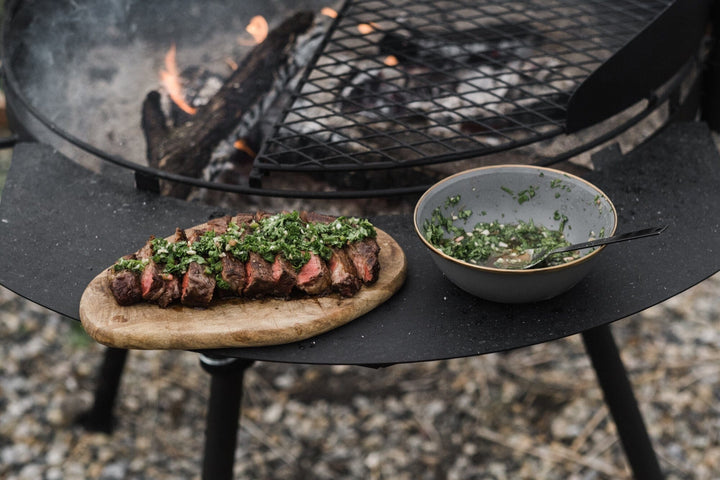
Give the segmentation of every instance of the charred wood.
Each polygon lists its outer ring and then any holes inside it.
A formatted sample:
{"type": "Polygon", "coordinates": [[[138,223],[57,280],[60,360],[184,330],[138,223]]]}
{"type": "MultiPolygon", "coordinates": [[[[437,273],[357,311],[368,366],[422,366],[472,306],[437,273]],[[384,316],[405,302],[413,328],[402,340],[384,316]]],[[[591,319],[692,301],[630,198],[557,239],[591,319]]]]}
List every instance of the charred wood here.
{"type": "MultiPolygon", "coordinates": [[[[270,32],[264,42],[255,47],[214,96],[184,123],[174,128],[168,128],[160,104],[160,98],[158,92],[150,92],[145,99],[142,109],[142,125],[146,139],[149,165],[155,168],[195,178],[199,177],[207,164],[215,146],[233,132],[244,114],[256,104],[272,86],[277,72],[287,61],[287,57],[296,37],[312,26],[314,15],[308,12],[302,12],[294,15],[270,32]]],[[[162,182],[161,189],[163,194],[185,198],[191,190],[190,186],[174,182],[162,182]]]]}

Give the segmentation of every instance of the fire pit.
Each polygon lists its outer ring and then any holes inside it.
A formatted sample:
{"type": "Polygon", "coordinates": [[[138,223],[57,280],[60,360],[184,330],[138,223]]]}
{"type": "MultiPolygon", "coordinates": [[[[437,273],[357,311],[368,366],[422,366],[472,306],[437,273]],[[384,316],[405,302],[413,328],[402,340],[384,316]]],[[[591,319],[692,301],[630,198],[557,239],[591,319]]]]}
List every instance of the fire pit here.
{"type": "MultiPolygon", "coordinates": [[[[652,113],[662,113],[662,120],[693,117],[697,111],[697,67],[710,2],[697,0],[573,1],[568,0],[392,2],[345,2],[328,11],[322,2],[172,1],[168,2],[17,0],[6,2],[1,56],[6,93],[15,131],[31,143],[16,148],[1,207],[2,263],[0,283],[38,303],[77,319],[80,293],[99,270],[167,222],[193,225],[216,215],[222,208],[155,195],[127,185],[215,203],[241,203],[245,211],[254,199],[284,197],[313,209],[306,199],[367,198],[417,193],[448,171],[491,162],[555,164],[610,141],[652,113]],[[168,157],[168,139],[179,139],[188,131],[188,156],[168,157]],[[203,132],[217,108],[234,119],[211,133],[203,132]],[[189,158],[193,165],[175,167],[169,158],[189,158]],[[178,82],[161,84],[160,71],[178,82]]],[[[667,249],[681,251],[692,240],[698,247],[659,265],[662,248],[610,256],[581,296],[565,296],[544,304],[507,308],[470,301],[421,260],[415,260],[403,292],[343,332],[303,345],[212,352],[204,366],[213,369],[205,460],[207,467],[231,475],[237,426],[225,412],[239,414],[242,373],[253,360],[374,365],[445,359],[511,349],[582,332],[634,471],[643,473],[659,469],[608,324],[666,299],[717,271],[708,254],[717,242],[717,154],[686,140],[708,135],[696,127],[678,129],[624,158],[617,154],[594,174],[633,223],[667,215],[674,227],[667,249]],[[237,355],[240,370],[226,376],[226,361],[237,355]]],[[[413,258],[421,258],[407,216],[380,217],[413,258]]],[[[114,397],[120,373],[111,377],[110,397],[114,397]]]]}
{"type": "Polygon", "coordinates": [[[240,193],[272,197],[310,198],[374,197],[418,193],[440,177],[466,167],[494,163],[555,164],[603,144],[654,112],[662,124],[678,104],[694,101],[692,82],[709,2],[646,0],[629,3],[528,0],[508,3],[489,0],[481,2],[379,0],[328,5],[328,1],[282,2],[174,2],[161,7],[121,1],[68,3],[45,0],[25,2],[7,2],[3,46],[5,86],[16,130],[58,148],[76,161],[109,174],[116,164],[136,172],[138,186],[209,203],[233,204],[240,193]]]}

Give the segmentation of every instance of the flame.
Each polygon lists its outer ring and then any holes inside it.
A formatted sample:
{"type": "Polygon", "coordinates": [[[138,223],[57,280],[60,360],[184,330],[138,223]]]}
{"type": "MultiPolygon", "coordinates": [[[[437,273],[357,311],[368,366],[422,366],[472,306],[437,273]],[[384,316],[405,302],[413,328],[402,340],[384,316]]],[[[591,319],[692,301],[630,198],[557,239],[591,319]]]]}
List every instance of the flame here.
{"type": "Polygon", "coordinates": [[[256,44],[260,44],[265,40],[268,34],[269,29],[268,24],[266,20],[263,16],[257,15],[252,18],[247,26],[245,30],[252,36],[256,44]]]}
{"type": "Polygon", "coordinates": [[[337,18],[338,14],[336,11],[329,7],[325,7],[321,9],[321,14],[331,18],[337,18]]]}
{"type": "Polygon", "coordinates": [[[252,148],[248,145],[246,141],[242,139],[239,139],[234,142],[233,146],[238,150],[242,151],[246,153],[251,157],[253,158],[257,155],[256,154],[252,148]]]}
{"type": "Polygon", "coordinates": [[[187,104],[182,93],[182,87],[180,83],[180,75],[178,71],[176,60],[176,47],[173,42],[165,57],[165,69],[160,71],[161,82],[167,90],[170,97],[175,104],[181,109],[191,115],[195,114],[197,110],[193,107],[187,104]]]}

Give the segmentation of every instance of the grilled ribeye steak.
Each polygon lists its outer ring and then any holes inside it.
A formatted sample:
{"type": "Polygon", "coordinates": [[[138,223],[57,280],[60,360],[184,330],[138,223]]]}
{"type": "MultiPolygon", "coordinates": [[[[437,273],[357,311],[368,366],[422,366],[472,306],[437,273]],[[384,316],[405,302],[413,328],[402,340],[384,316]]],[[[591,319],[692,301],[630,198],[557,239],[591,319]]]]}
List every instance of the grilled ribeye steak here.
{"type": "Polygon", "coordinates": [[[109,269],[108,278],[110,290],[119,305],[130,305],[143,301],[157,304],[164,308],[178,301],[184,305],[194,307],[208,306],[214,298],[238,297],[255,298],[271,297],[288,299],[335,294],[345,298],[355,295],[362,286],[374,283],[379,276],[379,248],[374,227],[365,219],[333,217],[312,212],[293,212],[273,214],[259,212],[255,214],[244,213],[212,220],[202,225],[183,230],[179,228],[171,239],[151,238],[138,252],[124,257],[109,269]]]}

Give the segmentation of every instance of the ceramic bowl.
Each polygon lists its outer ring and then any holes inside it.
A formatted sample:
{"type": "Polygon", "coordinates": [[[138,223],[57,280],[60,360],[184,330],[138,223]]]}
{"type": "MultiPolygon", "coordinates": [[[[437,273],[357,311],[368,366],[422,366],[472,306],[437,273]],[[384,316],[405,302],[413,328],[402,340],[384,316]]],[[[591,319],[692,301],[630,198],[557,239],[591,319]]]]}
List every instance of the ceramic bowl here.
{"type": "Polygon", "coordinates": [[[483,299],[505,303],[524,303],[545,300],[567,291],[588,274],[605,247],[581,251],[581,257],[561,265],[523,270],[503,269],[477,265],[450,257],[431,245],[424,235],[424,225],[438,206],[446,217],[460,208],[473,211],[466,224],[461,218],[453,222],[458,226],[471,230],[476,223],[498,221],[507,224],[532,221],[550,229],[559,229],[564,221],[562,230],[568,242],[577,243],[614,234],[617,226],[617,212],[609,198],[597,187],[574,175],[550,168],[515,165],[501,165],[468,170],[443,179],[425,192],[417,203],[414,214],[415,230],[430,252],[433,260],[448,279],[464,290],[483,299]],[[448,198],[459,195],[461,199],[456,206],[448,206],[448,198]]]}

